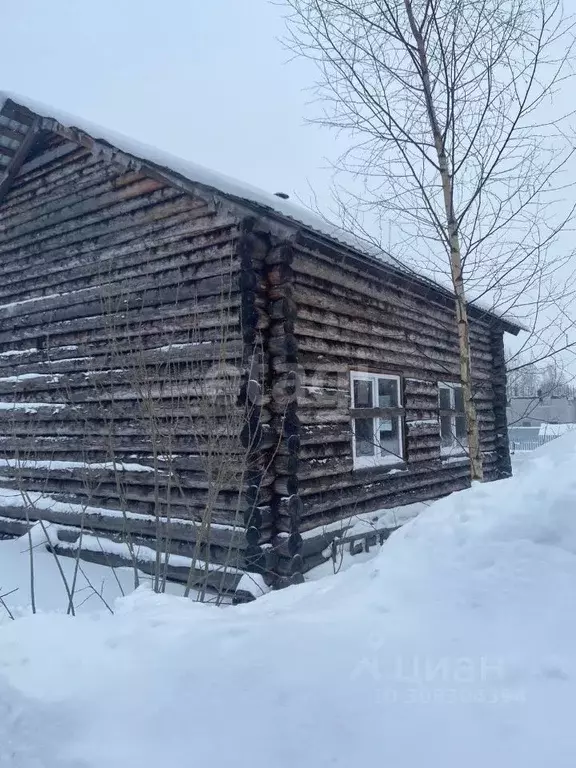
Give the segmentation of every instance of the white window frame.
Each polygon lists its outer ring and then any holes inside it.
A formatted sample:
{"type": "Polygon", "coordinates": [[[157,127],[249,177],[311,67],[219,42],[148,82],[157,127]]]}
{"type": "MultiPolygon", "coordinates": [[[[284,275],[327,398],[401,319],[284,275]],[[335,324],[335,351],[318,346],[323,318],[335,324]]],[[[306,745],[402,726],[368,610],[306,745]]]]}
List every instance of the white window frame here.
{"type": "MultiPolygon", "coordinates": [[[[391,414],[390,419],[396,418],[398,422],[398,430],[399,454],[383,453],[377,454],[379,443],[379,421],[381,417],[371,416],[365,418],[372,418],[375,452],[375,456],[356,456],[356,431],[355,426],[356,416],[352,416],[351,421],[353,468],[359,469],[382,466],[398,465],[405,462],[404,433],[404,414],[391,414]]],[[[350,371],[350,399],[352,409],[357,409],[354,400],[354,380],[373,381],[373,396],[378,397],[378,380],[390,380],[395,382],[397,387],[397,396],[398,406],[394,406],[403,409],[401,377],[397,375],[385,374],[377,374],[359,371],[350,371]]],[[[377,407],[368,410],[384,410],[377,407]]]]}
{"type": "Polygon", "coordinates": [[[464,456],[468,455],[468,437],[460,438],[456,438],[456,415],[463,415],[465,418],[465,411],[456,413],[455,406],[455,389],[462,389],[461,383],[451,382],[438,382],[438,405],[439,411],[443,410],[440,406],[440,388],[448,389],[450,393],[450,410],[455,411],[451,416],[451,427],[452,441],[450,446],[442,445],[442,435],[441,412],[438,420],[441,445],[441,457],[464,456]]]}

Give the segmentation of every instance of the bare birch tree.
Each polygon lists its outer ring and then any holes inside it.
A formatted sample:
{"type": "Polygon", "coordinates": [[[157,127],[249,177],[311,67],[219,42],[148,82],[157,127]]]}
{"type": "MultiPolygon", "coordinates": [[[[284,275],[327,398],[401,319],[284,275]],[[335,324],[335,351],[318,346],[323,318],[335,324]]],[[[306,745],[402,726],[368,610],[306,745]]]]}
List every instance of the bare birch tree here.
{"type": "MultiPolygon", "coordinates": [[[[490,298],[501,311],[514,309],[526,315],[526,302],[537,303],[540,323],[547,307],[558,307],[559,295],[554,277],[568,260],[552,254],[550,248],[571,218],[573,207],[557,203],[563,180],[561,175],[574,151],[566,131],[569,116],[556,110],[554,96],[571,73],[572,27],[557,0],[285,0],[291,10],[288,21],[290,49],[316,62],[320,74],[316,89],[326,109],[317,121],[340,130],[350,138],[351,148],[337,161],[335,170],[353,174],[361,183],[362,193],[337,192],[340,217],[348,229],[362,230],[366,215],[383,230],[394,228],[394,256],[406,264],[425,265],[432,277],[447,273],[454,293],[460,366],[472,479],[483,479],[477,414],[473,396],[468,305],[470,296],[490,298]]],[[[561,298],[574,291],[571,278],[562,288],[561,298]]]]}

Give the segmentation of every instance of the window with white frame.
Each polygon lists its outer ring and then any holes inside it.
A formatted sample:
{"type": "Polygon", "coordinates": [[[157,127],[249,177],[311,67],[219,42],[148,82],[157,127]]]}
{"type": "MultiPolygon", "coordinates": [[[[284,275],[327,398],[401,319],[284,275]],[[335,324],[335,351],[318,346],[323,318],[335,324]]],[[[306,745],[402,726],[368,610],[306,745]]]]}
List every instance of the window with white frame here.
{"type": "Polygon", "coordinates": [[[351,399],[352,433],[354,468],[372,467],[402,462],[404,458],[403,415],[401,392],[401,381],[399,376],[352,371],[350,375],[351,379],[351,399]]]}
{"type": "Polygon", "coordinates": [[[441,455],[451,455],[466,454],[468,449],[466,422],[462,389],[460,384],[439,382],[439,400],[441,447],[441,455]]]}

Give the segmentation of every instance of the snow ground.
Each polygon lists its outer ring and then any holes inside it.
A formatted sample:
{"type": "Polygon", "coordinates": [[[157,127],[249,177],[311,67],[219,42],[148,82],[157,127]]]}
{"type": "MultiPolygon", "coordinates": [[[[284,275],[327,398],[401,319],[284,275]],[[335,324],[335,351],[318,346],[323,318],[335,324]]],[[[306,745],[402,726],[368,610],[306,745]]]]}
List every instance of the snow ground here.
{"type": "MultiPolygon", "coordinates": [[[[24,615],[28,613],[31,599],[30,588],[30,567],[29,546],[27,540],[24,538],[0,541],[0,595],[8,595],[3,598],[6,606],[16,615],[24,615]]],[[[112,606],[117,598],[134,590],[134,574],[128,569],[120,569],[116,571],[117,581],[112,571],[90,563],[80,562],[84,574],[78,573],[75,607],[79,610],[90,611],[106,607],[103,600],[112,606]]],[[[35,585],[35,597],[38,611],[66,611],[68,602],[64,585],[53,555],[40,545],[33,550],[33,565],[36,572],[35,585]]],[[[58,558],[68,584],[72,584],[76,562],[71,558],[58,558]]],[[[4,623],[8,621],[7,613],[0,604],[0,632],[4,623]]]]}
{"type": "Polygon", "coordinates": [[[196,764],[221,768],[372,766],[467,768],[573,767],[576,748],[573,714],[576,703],[576,472],[576,434],[568,434],[523,459],[515,478],[475,487],[439,501],[394,533],[375,558],[337,575],[267,595],[252,603],[224,610],[142,589],[117,601],[115,615],[98,609],[73,617],[47,612],[0,625],[0,766],[14,768],[117,768],[196,764]]]}
{"type": "MultiPolygon", "coordinates": [[[[30,548],[28,537],[24,536],[20,539],[0,540],[0,634],[3,626],[10,621],[9,613],[19,618],[30,614],[32,598],[30,583],[30,548]]],[[[117,599],[129,595],[135,588],[136,576],[132,568],[121,568],[113,569],[81,560],[75,583],[73,604],[76,613],[91,613],[101,610],[109,612],[114,610],[114,604],[117,599]]],[[[37,526],[33,532],[34,599],[38,613],[52,612],[67,613],[69,602],[63,575],[69,588],[73,585],[76,566],[74,558],[61,557],[57,559],[45,549],[46,535],[37,526]]],[[[182,595],[184,587],[178,584],[171,583],[166,586],[169,593],[178,596],[182,595]]],[[[137,576],[139,584],[150,585],[152,578],[148,575],[139,572],[137,576]]],[[[48,536],[51,526],[47,524],[48,536]]]]}

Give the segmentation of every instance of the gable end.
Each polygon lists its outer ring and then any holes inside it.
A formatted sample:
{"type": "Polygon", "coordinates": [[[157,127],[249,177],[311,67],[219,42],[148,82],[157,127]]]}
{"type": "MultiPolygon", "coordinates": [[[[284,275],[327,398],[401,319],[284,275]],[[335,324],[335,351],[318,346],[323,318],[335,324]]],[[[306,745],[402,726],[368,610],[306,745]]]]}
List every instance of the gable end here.
{"type": "Polygon", "coordinates": [[[8,192],[14,179],[29,153],[39,133],[40,119],[28,111],[21,108],[11,100],[7,98],[0,111],[0,203],[8,192]]]}

